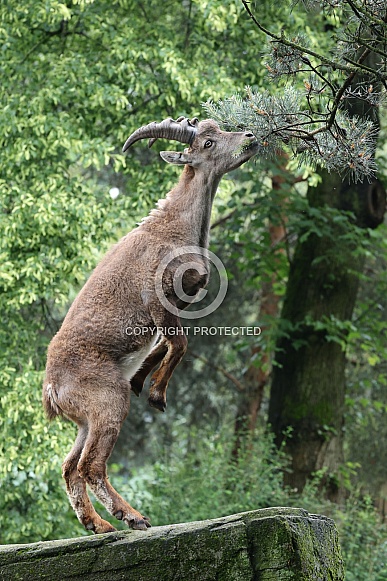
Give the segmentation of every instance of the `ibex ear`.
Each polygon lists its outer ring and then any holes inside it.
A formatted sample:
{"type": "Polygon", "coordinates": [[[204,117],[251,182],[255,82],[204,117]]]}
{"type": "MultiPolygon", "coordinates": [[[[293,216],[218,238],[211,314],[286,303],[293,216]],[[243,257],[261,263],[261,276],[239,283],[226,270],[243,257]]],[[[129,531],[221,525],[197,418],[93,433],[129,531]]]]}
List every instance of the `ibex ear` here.
{"type": "Polygon", "coordinates": [[[188,164],[192,162],[191,156],[188,154],[181,152],[161,151],[160,155],[164,161],[168,163],[180,165],[188,164]]]}

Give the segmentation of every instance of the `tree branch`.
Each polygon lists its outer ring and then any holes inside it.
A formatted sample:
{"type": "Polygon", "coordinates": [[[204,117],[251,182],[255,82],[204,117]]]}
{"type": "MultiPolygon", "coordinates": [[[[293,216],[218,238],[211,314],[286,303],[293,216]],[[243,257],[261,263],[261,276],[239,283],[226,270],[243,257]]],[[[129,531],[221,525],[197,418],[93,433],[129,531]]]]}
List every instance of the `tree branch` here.
{"type": "Polygon", "coordinates": [[[258,28],[268,36],[273,39],[277,42],[301,52],[317,58],[320,62],[325,64],[335,70],[341,70],[348,73],[356,72],[356,70],[329,59],[320,54],[313,51],[303,46],[286,39],[285,35],[279,36],[273,33],[268,29],[265,28],[256,18],[248,6],[249,2],[246,0],[241,0],[248,14],[258,28]]]}
{"type": "MultiPolygon", "coordinates": [[[[353,68],[343,65],[340,63],[327,58],[320,54],[308,48],[287,39],[284,34],[278,36],[262,25],[253,14],[248,5],[249,4],[248,0],[241,0],[248,14],[258,28],[268,36],[274,40],[274,41],[298,51],[312,56],[317,59],[322,63],[330,67],[334,70],[339,70],[351,74],[359,72],[359,70],[364,70],[375,76],[382,81],[387,79],[387,76],[380,73],[379,72],[364,65],[359,61],[354,61],[347,57],[342,58],[354,66],[353,68]]],[[[378,20],[375,23],[385,26],[385,22],[378,20]]]]}
{"type": "Polygon", "coordinates": [[[233,383],[239,392],[243,392],[245,389],[242,383],[232,374],[220,366],[210,361],[205,357],[194,352],[190,351],[190,355],[204,363],[222,374],[233,383]]]}

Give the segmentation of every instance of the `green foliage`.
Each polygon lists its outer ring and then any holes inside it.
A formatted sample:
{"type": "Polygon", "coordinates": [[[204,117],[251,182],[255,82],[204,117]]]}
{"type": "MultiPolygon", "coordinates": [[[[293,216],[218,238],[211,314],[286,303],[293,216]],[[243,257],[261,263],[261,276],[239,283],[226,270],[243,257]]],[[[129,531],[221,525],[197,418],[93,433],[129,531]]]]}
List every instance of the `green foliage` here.
{"type": "Polygon", "coordinates": [[[152,523],[161,525],[170,523],[206,519],[251,509],[283,504],[287,496],[282,488],[282,477],[281,470],[286,469],[287,459],[277,451],[270,436],[251,442],[241,449],[238,463],[231,460],[233,438],[229,429],[216,434],[203,430],[198,431],[193,428],[188,432],[180,431],[179,437],[165,455],[163,460],[155,463],[150,474],[144,473],[145,482],[141,482],[141,471],[128,481],[119,478],[119,487],[129,498],[136,497],[144,514],[152,514],[152,523]]]}
{"type": "Polygon", "coordinates": [[[69,448],[74,435],[74,429],[68,424],[58,423],[48,426],[40,405],[42,374],[34,369],[32,364],[25,363],[22,374],[11,367],[2,367],[2,379],[3,383],[0,401],[2,412],[0,419],[0,480],[1,484],[0,507],[0,543],[28,542],[32,540],[51,539],[82,534],[76,528],[76,521],[70,507],[63,487],[58,485],[64,449],[69,448]]]}
{"type": "Polygon", "coordinates": [[[380,522],[380,517],[376,512],[369,497],[363,498],[359,495],[351,498],[347,503],[345,511],[336,510],[333,516],[339,527],[341,535],[341,544],[347,568],[346,581],[360,581],[364,579],[371,581],[385,581],[387,577],[387,527],[380,522]]]}
{"type": "Polygon", "coordinates": [[[351,330],[348,335],[348,355],[349,363],[347,373],[348,387],[346,397],[347,455],[351,460],[360,464],[357,479],[374,497],[385,496],[379,492],[384,488],[387,478],[387,459],[385,442],[387,435],[387,396],[386,392],[387,378],[387,331],[386,308],[387,271],[386,258],[386,226],[381,227],[370,233],[369,240],[370,244],[366,249],[367,255],[366,268],[361,280],[359,295],[351,330]]]}
{"type": "Polygon", "coordinates": [[[150,515],[153,525],[161,525],[173,522],[185,522],[216,517],[252,509],[273,506],[282,506],[289,500],[286,492],[282,487],[282,470],[287,469],[288,459],[276,449],[270,435],[252,440],[247,439],[242,443],[238,463],[231,458],[234,441],[231,426],[221,426],[218,432],[204,428],[197,429],[175,424],[173,431],[173,440],[168,448],[154,450],[160,459],[150,466],[143,467],[131,471],[131,475],[122,474],[122,466],[116,464],[111,466],[111,481],[127,499],[135,499],[135,507],[145,514],[150,515]]]}
{"type": "Polygon", "coordinates": [[[321,481],[324,477],[324,471],[315,475],[314,479],[309,482],[300,496],[300,505],[309,511],[327,515],[334,519],[339,531],[340,543],[345,563],[346,573],[346,581],[385,581],[387,577],[387,524],[383,523],[373,504],[372,500],[368,495],[364,495],[359,489],[351,486],[346,499],[342,505],[327,501],[322,492],[321,481]]]}

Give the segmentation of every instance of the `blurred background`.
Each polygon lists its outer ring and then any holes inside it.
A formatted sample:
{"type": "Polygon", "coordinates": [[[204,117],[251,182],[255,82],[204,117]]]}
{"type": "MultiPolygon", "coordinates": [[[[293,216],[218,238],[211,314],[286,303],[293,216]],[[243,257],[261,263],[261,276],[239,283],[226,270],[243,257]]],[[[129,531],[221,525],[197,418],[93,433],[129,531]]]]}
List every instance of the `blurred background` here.
{"type": "MultiPolygon", "coordinates": [[[[203,320],[183,321],[183,325],[217,328],[215,335],[188,332],[189,350],[170,381],[166,414],[148,407],[146,389],[140,398],[132,397],[131,409],[110,462],[110,479],[123,496],[156,525],[204,519],[267,506],[297,506],[334,517],[339,528],[349,580],[387,580],[387,396],[386,223],[375,209],[386,178],[387,154],[384,107],[378,109],[380,124],[377,153],[379,183],[354,182],[281,151],[269,158],[259,157],[223,179],[214,204],[210,248],[227,267],[229,286],[223,305],[203,320]],[[261,327],[260,336],[217,332],[224,327],[261,327]]],[[[10,0],[0,9],[1,82],[0,241],[0,543],[9,544],[85,535],[68,502],[61,476],[61,464],[75,437],[75,427],[65,420],[47,424],[40,401],[47,345],[59,327],[73,299],[106,250],[139,222],[178,179],[181,169],[164,164],[157,151],[176,148],[176,144],[157,143],[150,151],[141,143],[122,156],[121,148],[129,134],[141,125],[170,116],[208,117],[202,104],[242,94],[246,85],[281,95],[288,80],[274,82],[267,74],[266,36],[256,28],[239,0],[92,1],[10,0]]],[[[283,10],[265,0],[256,9],[263,25],[279,33],[284,28],[290,36],[301,29],[312,48],[330,57],[343,29],[339,11],[284,4],[283,10]]],[[[215,272],[206,301],[216,297],[218,281],[215,272]]],[[[293,83],[305,84],[302,75],[293,83]]]]}

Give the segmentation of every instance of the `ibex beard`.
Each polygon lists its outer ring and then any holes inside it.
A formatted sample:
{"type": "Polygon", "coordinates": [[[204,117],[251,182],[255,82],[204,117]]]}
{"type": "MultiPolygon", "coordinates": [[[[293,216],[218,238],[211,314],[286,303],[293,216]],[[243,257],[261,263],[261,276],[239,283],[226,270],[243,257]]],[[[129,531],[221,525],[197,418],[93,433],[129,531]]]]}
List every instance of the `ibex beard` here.
{"type": "Polygon", "coordinates": [[[151,146],[158,137],[173,140],[189,145],[183,152],[161,152],[161,157],[169,163],[185,166],[177,184],[141,224],[116,244],[98,265],[73,303],[60,329],[49,344],[45,379],[43,387],[43,403],[49,420],[61,415],[73,421],[79,427],[76,440],[62,467],[68,496],[77,517],[86,529],[99,533],[114,531],[114,527],[97,514],[88,496],[87,486],[112,515],[134,529],[147,530],[151,522],[131,506],[117,493],[108,480],[106,465],[129,410],[131,390],[139,397],[146,377],[157,367],[150,379],[149,404],[163,412],[166,407],[166,392],[170,377],[187,349],[187,338],[183,332],[168,333],[168,329],[182,329],[179,316],[162,305],[154,289],[155,274],[164,257],[176,249],[176,257],[164,270],[162,284],[167,301],[178,309],[184,309],[208,281],[208,263],[201,249],[208,248],[211,208],[220,179],[226,173],[240,166],[257,152],[257,144],[252,132],[223,132],[214,121],[180,118],[151,123],[136,130],[125,143],[124,152],[139,139],[149,138],[151,146]],[[181,282],[187,300],[182,300],[174,290],[174,275],[188,264],[181,282]],[[129,326],[147,328],[150,332],[137,335],[125,332],[129,326]],[[180,254],[178,249],[185,246],[198,247],[198,253],[180,254]],[[155,333],[155,328],[165,329],[164,333],[155,333]]]}

